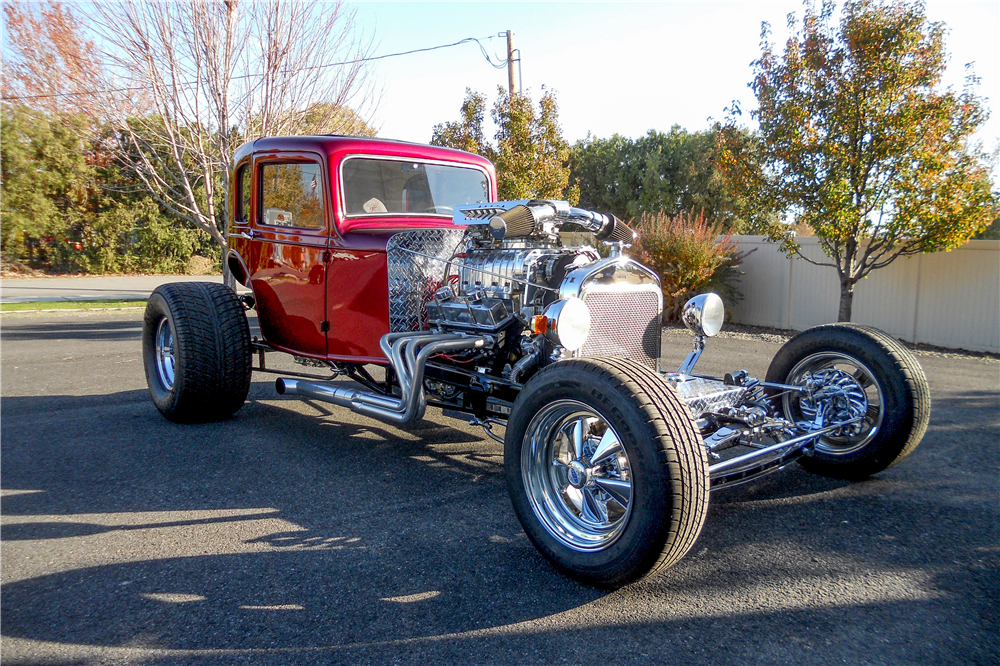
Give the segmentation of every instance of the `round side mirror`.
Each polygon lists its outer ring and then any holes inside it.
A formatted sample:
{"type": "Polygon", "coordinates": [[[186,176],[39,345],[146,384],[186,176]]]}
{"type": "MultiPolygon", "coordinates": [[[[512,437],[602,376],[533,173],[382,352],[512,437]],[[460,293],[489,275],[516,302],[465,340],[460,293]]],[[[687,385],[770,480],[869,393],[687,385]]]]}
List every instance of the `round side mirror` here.
{"type": "Polygon", "coordinates": [[[724,306],[722,300],[717,294],[709,292],[691,298],[684,306],[681,318],[686,327],[696,335],[711,337],[717,334],[721,330],[724,320],[724,306]]]}

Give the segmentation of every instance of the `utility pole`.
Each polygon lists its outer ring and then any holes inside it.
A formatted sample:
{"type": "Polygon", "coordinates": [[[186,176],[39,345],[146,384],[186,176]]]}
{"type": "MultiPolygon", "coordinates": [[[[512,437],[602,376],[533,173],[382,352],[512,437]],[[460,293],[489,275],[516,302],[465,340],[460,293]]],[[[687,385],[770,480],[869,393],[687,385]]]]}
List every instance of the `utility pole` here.
{"type": "Polygon", "coordinates": [[[508,71],[509,93],[510,98],[513,99],[515,93],[514,84],[514,58],[513,35],[511,30],[506,31],[507,45],[507,67],[508,71]]]}

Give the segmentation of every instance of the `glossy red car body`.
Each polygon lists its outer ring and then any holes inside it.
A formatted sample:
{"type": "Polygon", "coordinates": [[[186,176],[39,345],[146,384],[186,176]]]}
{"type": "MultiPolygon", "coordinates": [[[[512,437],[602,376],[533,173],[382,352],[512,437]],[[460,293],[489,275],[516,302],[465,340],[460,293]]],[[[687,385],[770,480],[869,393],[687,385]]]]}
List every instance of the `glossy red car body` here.
{"type": "Polygon", "coordinates": [[[452,226],[451,215],[433,213],[369,216],[347,215],[340,180],[342,162],[349,157],[369,156],[409,158],[423,162],[471,166],[483,172],[489,180],[489,201],[496,201],[496,176],[492,164],[482,157],[452,149],[378,139],[334,136],[264,138],[241,146],[234,158],[229,217],[227,262],[237,281],[250,288],[256,301],[260,328],[264,340],[275,348],[308,357],[358,362],[387,363],[379,347],[379,337],[389,332],[386,242],[393,233],[406,229],[452,226]],[[290,163],[318,164],[323,192],[322,228],[300,228],[268,225],[261,209],[261,170],[264,165],[290,163]]]}

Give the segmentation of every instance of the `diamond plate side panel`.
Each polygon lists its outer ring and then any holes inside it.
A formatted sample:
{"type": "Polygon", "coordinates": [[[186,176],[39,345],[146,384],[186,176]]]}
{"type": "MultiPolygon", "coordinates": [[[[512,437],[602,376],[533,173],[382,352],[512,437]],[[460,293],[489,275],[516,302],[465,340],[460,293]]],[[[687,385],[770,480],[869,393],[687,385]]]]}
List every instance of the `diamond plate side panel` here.
{"type": "Polygon", "coordinates": [[[459,248],[464,236],[464,229],[421,229],[394,234],[387,242],[387,256],[390,332],[406,332],[426,329],[426,303],[441,285],[444,276],[445,264],[459,248]]]}
{"type": "Polygon", "coordinates": [[[679,396],[686,404],[693,418],[698,418],[702,414],[708,412],[719,412],[724,409],[736,406],[746,390],[744,387],[728,385],[720,381],[693,377],[672,375],[666,379],[676,390],[679,396]]]}

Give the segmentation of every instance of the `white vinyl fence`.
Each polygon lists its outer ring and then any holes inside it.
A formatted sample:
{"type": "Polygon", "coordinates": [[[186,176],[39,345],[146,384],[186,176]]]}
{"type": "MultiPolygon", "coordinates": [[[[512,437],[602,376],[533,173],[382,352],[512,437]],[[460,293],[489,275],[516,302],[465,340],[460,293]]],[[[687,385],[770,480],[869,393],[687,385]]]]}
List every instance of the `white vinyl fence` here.
{"type": "MultiPolygon", "coordinates": [[[[1000,241],[970,241],[956,250],[898,259],[886,268],[875,271],[855,286],[852,321],[873,325],[900,339],[952,348],[1000,353],[1000,241]]],[[[839,304],[839,282],[835,268],[816,266],[798,258],[790,259],[762,236],[734,236],[743,252],[754,250],[741,265],[743,274],[740,289],[745,299],[731,308],[734,323],[800,330],[836,321],[839,304]]],[[[814,260],[826,260],[816,238],[804,237],[799,239],[804,255],[814,260]]]]}

